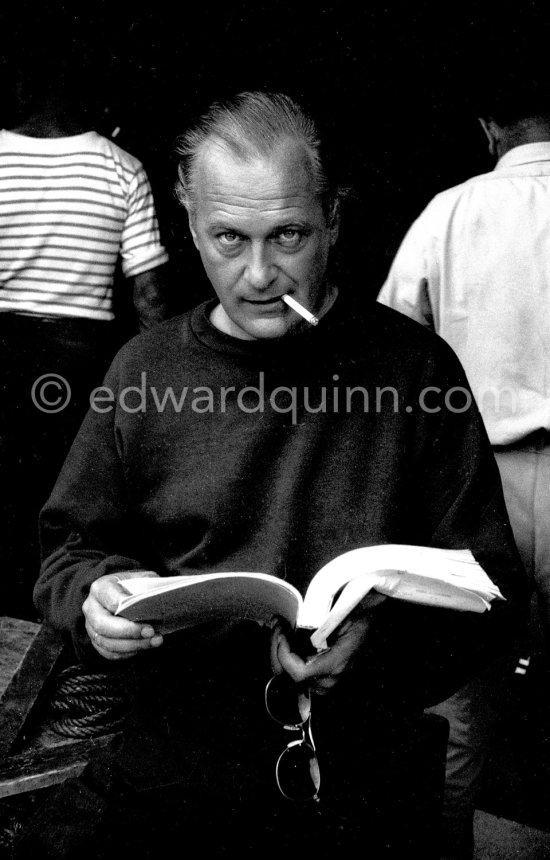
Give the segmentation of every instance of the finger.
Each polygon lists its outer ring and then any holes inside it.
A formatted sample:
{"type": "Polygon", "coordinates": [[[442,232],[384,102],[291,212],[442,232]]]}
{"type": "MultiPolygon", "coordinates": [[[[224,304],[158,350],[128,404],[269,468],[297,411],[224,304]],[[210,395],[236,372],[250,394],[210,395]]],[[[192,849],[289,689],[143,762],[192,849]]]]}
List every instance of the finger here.
{"type": "Polygon", "coordinates": [[[84,609],[86,631],[94,643],[100,636],[103,642],[133,642],[136,647],[144,648],[157,640],[162,640],[162,636],[158,635],[150,625],[142,625],[132,622],[127,624],[125,619],[112,618],[111,616],[94,613],[88,614],[84,609]]]}
{"type": "Polygon", "coordinates": [[[106,637],[116,639],[130,639],[153,638],[156,634],[151,624],[142,624],[112,615],[98,600],[94,594],[90,593],[84,602],[82,609],[86,620],[86,626],[89,632],[96,632],[106,637]]]}
{"type": "Polygon", "coordinates": [[[95,650],[105,659],[111,661],[117,661],[128,660],[136,656],[131,652],[125,653],[112,652],[105,649],[98,645],[94,645],[95,650]]]}
{"type": "Polygon", "coordinates": [[[285,672],[297,683],[306,684],[312,693],[319,695],[325,695],[333,689],[337,682],[339,676],[328,672],[322,675],[319,666],[313,665],[315,658],[309,658],[305,661],[290,649],[287,642],[281,644],[279,652],[280,664],[285,672]]]}
{"type": "Polygon", "coordinates": [[[308,675],[306,662],[298,655],[293,652],[285,635],[281,634],[278,641],[277,655],[277,659],[281,669],[287,673],[295,682],[299,683],[307,679],[308,675]]]}
{"type": "Polygon", "coordinates": [[[125,579],[136,578],[142,578],[159,577],[159,574],[157,572],[149,570],[134,570],[120,571],[112,575],[115,581],[121,581],[125,579]]]}
{"type": "Polygon", "coordinates": [[[281,641],[284,635],[281,625],[277,624],[273,629],[271,638],[270,653],[271,669],[274,674],[280,674],[284,671],[280,661],[278,652],[281,641]]]}
{"type": "Polygon", "coordinates": [[[347,656],[336,647],[331,647],[309,658],[306,662],[304,669],[305,680],[326,678],[334,676],[339,676],[345,669],[347,662],[347,656]]]}
{"type": "Polygon", "coordinates": [[[162,637],[156,637],[151,640],[137,642],[134,640],[110,640],[100,636],[96,636],[91,642],[97,650],[105,654],[123,656],[133,656],[141,651],[149,650],[158,647],[162,644],[162,637]]]}
{"type": "Polygon", "coordinates": [[[311,693],[321,697],[331,692],[338,682],[338,678],[326,677],[313,680],[308,685],[311,693]]]}
{"type": "Polygon", "coordinates": [[[112,614],[116,612],[121,598],[126,595],[119,579],[114,575],[99,578],[90,585],[89,597],[94,599],[106,610],[112,614]]]}
{"type": "Polygon", "coordinates": [[[153,647],[158,647],[163,641],[163,636],[156,636],[149,638],[144,638],[139,640],[131,639],[112,638],[108,636],[105,636],[96,631],[89,631],[90,638],[94,645],[98,645],[107,650],[123,652],[146,650],[153,647]]]}
{"type": "Polygon", "coordinates": [[[305,683],[312,689],[316,691],[331,689],[345,670],[349,659],[348,654],[336,647],[330,648],[318,654],[308,657],[305,661],[291,650],[287,640],[282,640],[279,646],[278,653],[280,663],[284,671],[288,673],[296,683],[305,683]]]}
{"type": "Polygon", "coordinates": [[[132,639],[122,639],[118,638],[114,639],[103,635],[97,631],[87,627],[88,634],[96,650],[103,654],[114,654],[132,656],[140,651],[158,647],[163,643],[163,636],[155,636],[151,638],[144,638],[140,640],[132,639]]]}

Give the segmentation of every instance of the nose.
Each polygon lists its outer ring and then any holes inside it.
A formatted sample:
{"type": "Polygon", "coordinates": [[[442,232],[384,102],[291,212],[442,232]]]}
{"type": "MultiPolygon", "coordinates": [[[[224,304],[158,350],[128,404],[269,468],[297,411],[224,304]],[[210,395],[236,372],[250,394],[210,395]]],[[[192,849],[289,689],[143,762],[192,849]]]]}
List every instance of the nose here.
{"type": "Polygon", "coordinates": [[[274,281],[277,275],[277,270],[270,257],[269,250],[262,243],[251,247],[245,275],[248,282],[254,289],[263,291],[267,289],[274,281]]]}

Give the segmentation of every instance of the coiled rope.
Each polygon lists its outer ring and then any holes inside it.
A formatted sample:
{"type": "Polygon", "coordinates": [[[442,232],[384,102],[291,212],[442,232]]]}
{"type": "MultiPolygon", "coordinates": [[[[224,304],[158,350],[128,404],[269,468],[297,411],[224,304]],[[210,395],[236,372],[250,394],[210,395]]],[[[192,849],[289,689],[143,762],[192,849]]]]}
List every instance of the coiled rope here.
{"type": "Polygon", "coordinates": [[[49,708],[51,712],[50,728],[57,733],[66,737],[83,738],[110,733],[121,729],[130,708],[130,700],[129,690],[122,678],[113,673],[90,673],[77,663],[61,670],[54,681],[49,708]]]}

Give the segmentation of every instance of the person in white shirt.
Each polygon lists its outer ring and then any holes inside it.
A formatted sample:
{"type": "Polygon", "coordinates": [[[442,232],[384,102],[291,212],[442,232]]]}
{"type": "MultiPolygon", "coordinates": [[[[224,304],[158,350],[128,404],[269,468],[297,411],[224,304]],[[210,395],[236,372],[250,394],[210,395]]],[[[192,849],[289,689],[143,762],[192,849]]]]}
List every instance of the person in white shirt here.
{"type": "MultiPolygon", "coordinates": [[[[520,554],[530,577],[534,595],[532,627],[535,646],[548,657],[550,650],[550,404],[550,111],[546,95],[524,89],[517,95],[505,87],[493,98],[491,112],[479,119],[497,163],[493,171],[472,178],[435,196],[409,229],[397,253],[377,300],[435,330],[452,346],[462,362],[485,423],[500,470],[509,515],[520,554]]],[[[452,842],[470,844],[451,856],[471,857],[471,825],[476,794],[491,731],[500,706],[497,671],[491,684],[485,677],[438,708],[451,722],[447,783],[448,815],[454,818],[452,842]]]]}

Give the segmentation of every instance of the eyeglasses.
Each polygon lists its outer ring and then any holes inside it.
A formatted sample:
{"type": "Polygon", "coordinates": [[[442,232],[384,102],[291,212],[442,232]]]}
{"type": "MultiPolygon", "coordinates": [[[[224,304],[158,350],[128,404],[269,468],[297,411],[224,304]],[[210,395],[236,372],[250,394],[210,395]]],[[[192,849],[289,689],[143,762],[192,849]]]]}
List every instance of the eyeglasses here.
{"type": "Polygon", "coordinates": [[[319,800],[320,773],[316,750],[311,730],[311,695],[308,689],[297,685],[284,673],[272,677],[265,688],[265,703],[267,711],[271,718],[289,731],[301,733],[301,737],[290,741],[277,760],[275,772],[277,785],[283,796],[291,800],[319,800]]]}

